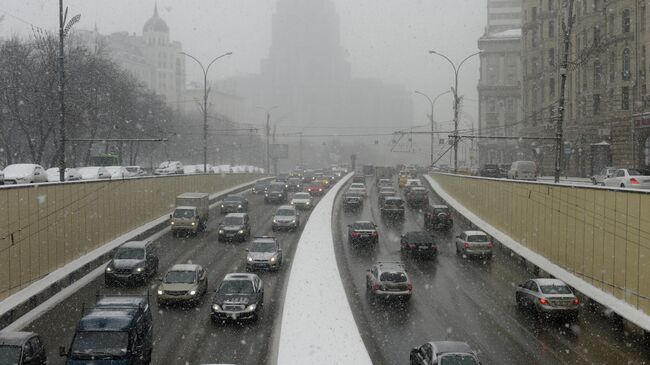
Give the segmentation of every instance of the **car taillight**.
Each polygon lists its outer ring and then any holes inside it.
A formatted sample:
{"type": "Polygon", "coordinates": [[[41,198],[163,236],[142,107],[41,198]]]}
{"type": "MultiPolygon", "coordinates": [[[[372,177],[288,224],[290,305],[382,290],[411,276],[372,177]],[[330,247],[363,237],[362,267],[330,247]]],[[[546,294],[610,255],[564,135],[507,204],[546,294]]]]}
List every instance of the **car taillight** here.
{"type": "Polygon", "coordinates": [[[545,298],[539,298],[539,300],[540,304],[544,305],[548,305],[549,303],[547,299],[545,298]]]}
{"type": "Polygon", "coordinates": [[[352,235],[354,237],[359,237],[360,235],[361,234],[357,232],[353,232],[352,235]]]}
{"type": "Polygon", "coordinates": [[[412,291],[413,290],[413,286],[412,283],[407,283],[407,289],[408,291],[412,291]]]}
{"type": "Polygon", "coordinates": [[[493,246],[492,242],[488,242],[487,244],[488,248],[493,248],[493,246]]]}
{"type": "Polygon", "coordinates": [[[416,248],[416,245],[414,244],[408,244],[409,248],[414,249],[416,248]]]}
{"type": "Polygon", "coordinates": [[[580,303],[579,299],[578,298],[574,298],[573,302],[571,302],[575,305],[579,305],[580,303]]]}
{"type": "Polygon", "coordinates": [[[379,290],[380,286],[379,284],[375,283],[372,286],[372,290],[375,291],[379,290]]]}
{"type": "Polygon", "coordinates": [[[378,233],[377,232],[373,232],[372,235],[373,237],[377,237],[378,235],[378,233]]]}
{"type": "Polygon", "coordinates": [[[639,184],[639,181],[637,179],[633,178],[630,179],[630,184],[639,184]]]}
{"type": "Polygon", "coordinates": [[[465,242],[464,244],[464,248],[466,249],[470,248],[470,247],[469,243],[465,242]]]}

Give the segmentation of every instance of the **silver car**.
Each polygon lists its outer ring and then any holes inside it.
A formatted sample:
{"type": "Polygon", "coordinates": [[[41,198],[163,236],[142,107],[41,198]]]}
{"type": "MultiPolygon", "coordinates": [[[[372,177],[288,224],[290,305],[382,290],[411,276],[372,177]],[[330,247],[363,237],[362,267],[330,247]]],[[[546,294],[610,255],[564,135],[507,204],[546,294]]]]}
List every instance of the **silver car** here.
{"type": "Polygon", "coordinates": [[[162,279],[157,291],[157,299],[159,306],[172,303],[198,303],[206,293],[208,288],[208,283],[207,272],[202,266],[194,264],[176,264],[168,271],[162,279]]]}
{"type": "Polygon", "coordinates": [[[493,253],[493,245],[488,235],[481,231],[464,231],[458,236],[456,236],[456,253],[465,257],[474,256],[480,256],[488,258],[491,258],[493,253]]]}
{"type": "Polygon", "coordinates": [[[295,206],[285,205],[278,208],[272,221],[272,231],[277,231],[281,229],[294,230],[300,228],[300,215],[295,206]]]}
{"type": "Polygon", "coordinates": [[[255,238],[251,243],[249,248],[247,249],[246,268],[247,271],[251,271],[257,269],[277,270],[281,267],[283,260],[282,249],[279,241],[277,238],[270,236],[261,236],[255,238]]]}
{"type": "Polygon", "coordinates": [[[565,315],[575,320],[578,315],[580,302],[571,289],[562,281],[558,279],[541,278],[531,279],[517,286],[516,293],[516,303],[519,308],[526,308],[534,310],[537,314],[543,314],[547,316],[556,315],[565,315]]]}

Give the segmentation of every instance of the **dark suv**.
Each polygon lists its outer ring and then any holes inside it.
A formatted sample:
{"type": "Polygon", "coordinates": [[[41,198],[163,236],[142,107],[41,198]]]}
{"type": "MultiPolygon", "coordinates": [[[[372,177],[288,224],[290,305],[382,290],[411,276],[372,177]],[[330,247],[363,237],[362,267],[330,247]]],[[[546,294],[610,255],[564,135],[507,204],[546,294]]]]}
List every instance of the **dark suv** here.
{"type": "Polygon", "coordinates": [[[218,241],[234,240],[245,241],[250,235],[251,230],[250,226],[249,215],[246,213],[230,213],[224,217],[223,221],[220,223],[218,233],[218,241]]]}
{"type": "Polygon", "coordinates": [[[402,235],[400,239],[400,251],[403,253],[408,253],[413,256],[433,258],[437,255],[437,246],[434,241],[433,237],[429,232],[423,231],[415,231],[413,232],[408,232],[402,235]]]}
{"type": "Polygon", "coordinates": [[[387,197],[382,201],[380,210],[382,217],[395,218],[403,219],[405,214],[404,202],[401,198],[397,197],[387,197]]]}
{"type": "Polygon", "coordinates": [[[279,183],[273,182],[269,187],[265,195],[265,199],[264,201],[266,204],[271,203],[284,203],[287,199],[287,195],[286,188],[284,183],[279,183]]]}
{"type": "Polygon", "coordinates": [[[379,236],[376,227],[377,227],[373,222],[365,221],[358,221],[348,226],[348,243],[353,244],[364,243],[377,244],[379,236]]]}
{"type": "Polygon", "coordinates": [[[480,176],[485,177],[499,178],[503,177],[503,176],[499,167],[497,164],[486,164],[480,168],[479,173],[480,176]]]}
{"type": "Polygon", "coordinates": [[[406,200],[410,207],[418,207],[425,206],[429,203],[428,196],[428,191],[423,187],[414,187],[410,189],[406,195],[406,200]]]}
{"type": "Polygon", "coordinates": [[[220,210],[221,214],[224,214],[240,212],[247,212],[248,210],[249,204],[248,200],[243,197],[236,195],[230,195],[225,197],[221,203],[220,210]]]}
{"type": "Polygon", "coordinates": [[[124,283],[135,282],[144,283],[157,272],[159,260],[155,252],[153,243],[149,241],[133,241],[122,244],[115,252],[112,259],[107,266],[105,270],[105,285],[110,286],[115,283],[124,283]]]}
{"type": "Polygon", "coordinates": [[[413,289],[412,283],[405,269],[401,263],[397,262],[377,262],[371,269],[367,270],[366,283],[367,293],[373,298],[381,298],[385,299],[394,298],[406,300],[410,299],[413,289]]]}
{"type": "Polygon", "coordinates": [[[263,180],[261,181],[256,181],[252,189],[252,193],[257,195],[266,193],[267,190],[270,184],[270,180],[263,180]]]}
{"type": "Polygon", "coordinates": [[[291,177],[293,178],[289,178],[287,182],[289,192],[290,191],[297,192],[301,191],[303,186],[302,179],[295,177],[291,177]]]}
{"type": "Polygon", "coordinates": [[[432,205],[427,208],[424,212],[424,228],[428,230],[436,230],[449,231],[453,226],[453,221],[450,210],[447,206],[443,205],[432,205]]]}
{"type": "Polygon", "coordinates": [[[37,334],[30,332],[18,332],[0,331],[0,363],[4,364],[21,365],[43,365],[47,364],[47,357],[46,350],[41,339],[37,334]]]}
{"type": "Polygon", "coordinates": [[[481,363],[477,355],[466,342],[444,341],[426,342],[424,345],[412,349],[410,355],[410,365],[434,365],[449,364],[480,365],[481,363]]]}
{"type": "Polygon", "coordinates": [[[347,192],[343,197],[343,207],[345,211],[355,211],[363,207],[363,198],[360,193],[354,192],[347,192]]]}
{"type": "Polygon", "coordinates": [[[256,274],[244,273],[232,273],[226,275],[215,293],[212,303],[211,312],[211,317],[214,323],[219,323],[228,320],[257,320],[262,312],[264,296],[263,282],[256,274]]]}

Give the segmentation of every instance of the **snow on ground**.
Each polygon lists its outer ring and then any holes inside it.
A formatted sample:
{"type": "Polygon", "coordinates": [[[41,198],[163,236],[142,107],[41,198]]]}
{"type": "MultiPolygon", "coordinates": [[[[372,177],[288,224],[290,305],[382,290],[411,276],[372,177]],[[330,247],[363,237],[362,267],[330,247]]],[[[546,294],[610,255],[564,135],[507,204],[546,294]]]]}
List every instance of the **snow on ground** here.
{"type": "Polygon", "coordinates": [[[611,309],[627,320],[650,332],[650,316],[625,302],[581,279],[565,269],[555,264],[550,260],[526,247],[512,238],[486,222],[466,208],[445,191],[434,179],[429,176],[425,175],[425,178],[438,195],[459,213],[468,219],[480,229],[492,236],[497,240],[517,254],[537,266],[544,271],[563,281],[581,293],[604,306],[611,309]]]}
{"type": "Polygon", "coordinates": [[[371,364],[370,358],[361,337],[350,308],[336,261],[331,226],[333,205],[337,192],[351,176],[350,174],[333,187],[316,206],[311,214],[300,239],[292,265],[283,308],[278,358],[277,364],[351,364],[358,365],[371,364]]]}

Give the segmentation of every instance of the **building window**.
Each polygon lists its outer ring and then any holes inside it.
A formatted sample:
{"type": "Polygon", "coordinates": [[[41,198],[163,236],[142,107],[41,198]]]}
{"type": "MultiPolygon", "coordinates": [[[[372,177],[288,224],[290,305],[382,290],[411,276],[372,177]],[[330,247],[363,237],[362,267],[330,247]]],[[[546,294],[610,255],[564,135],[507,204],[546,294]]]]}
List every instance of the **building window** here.
{"type": "Polygon", "coordinates": [[[554,48],[549,48],[548,53],[548,62],[550,66],[555,66],[555,52],[554,48]]]}
{"type": "Polygon", "coordinates": [[[609,66],[609,82],[612,83],[616,81],[615,75],[616,73],[616,57],[614,52],[611,52],[609,56],[609,63],[608,68],[609,66]]]}
{"type": "Polygon", "coordinates": [[[615,19],[614,14],[609,14],[608,19],[608,32],[610,35],[614,33],[614,27],[615,19]]]}
{"type": "Polygon", "coordinates": [[[506,112],[511,113],[515,111],[514,100],[514,98],[510,97],[506,99],[506,112]]]}
{"type": "Polygon", "coordinates": [[[553,0],[548,0],[548,11],[552,11],[553,9],[553,0]]]}
{"type": "Polygon", "coordinates": [[[588,12],[588,2],[587,0],[583,0],[582,2],[583,8],[583,15],[586,16],[588,12]]]}
{"type": "Polygon", "coordinates": [[[630,11],[629,9],[625,9],[622,14],[622,32],[625,33],[629,33],[631,30],[631,20],[630,11]]]}
{"type": "Polygon", "coordinates": [[[488,112],[491,113],[495,113],[496,111],[496,103],[494,99],[489,99],[488,102],[488,112]]]}
{"type": "Polygon", "coordinates": [[[586,91],[588,87],[588,86],[587,67],[583,67],[582,70],[582,89],[586,91]]]}
{"type": "Polygon", "coordinates": [[[631,52],[629,48],[625,48],[623,51],[622,64],[622,80],[630,80],[631,73],[630,70],[631,56],[631,52]]]}
{"type": "Polygon", "coordinates": [[[550,20],[548,24],[548,37],[551,38],[555,37],[555,25],[554,21],[550,20]]]}
{"type": "Polygon", "coordinates": [[[629,110],[630,105],[630,101],[629,96],[630,98],[629,91],[629,87],[626,86],[621,88],[621,109],[624,110],[629,110]]]}
{"type": "Polygon", "coordinates": [[[609,110],[613,111],[614,109],[614,90],[613,88],[609,88],[608,91],[607,99],[608,101],[607,105],[609,110]]]}
{"type": "Polygon", "coordinates": [[[599,43],[600,45],[600,28],[599,26],[595,26],[593,29],[593,42],[594,46],[597,46],[599,43]]]}
{"type": "Polygon", "coordinates": [[[597,89],[601,87],[602,77],[602,66],[599,60],[595,60],[594,62],[593,71],[594,71],[593,78],[593,84],[595,89],[597,89]]]}
{"type": "Polygon", "coordinates": [[[552,99],[555,96],[556,86],[555,78],[550,78],[549,81],[549,95],[552,99]]]}
{"type": "Polygon", "coordinates": [[[600,114],[600,105],[601,101],[600,98],[600,94],[593,94],[593,114],[596,115],[600,114]]]}

